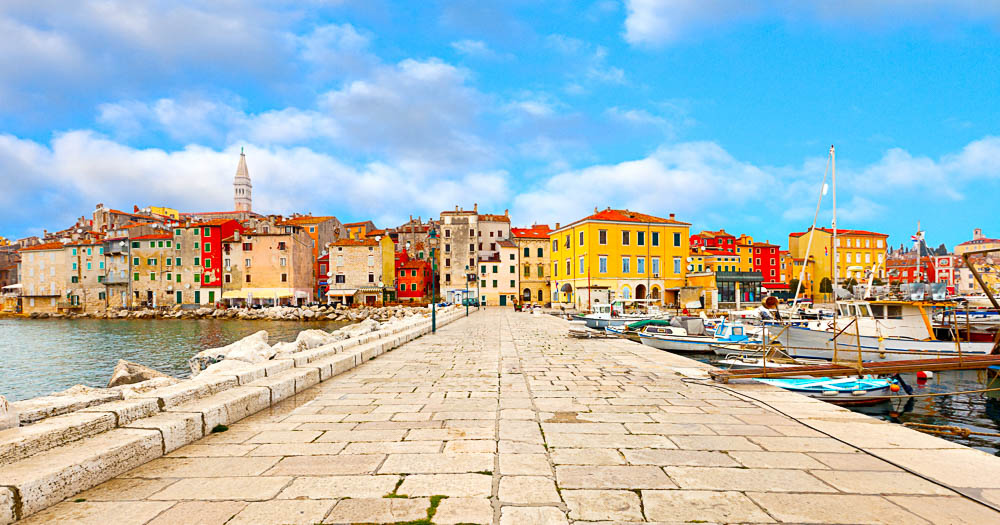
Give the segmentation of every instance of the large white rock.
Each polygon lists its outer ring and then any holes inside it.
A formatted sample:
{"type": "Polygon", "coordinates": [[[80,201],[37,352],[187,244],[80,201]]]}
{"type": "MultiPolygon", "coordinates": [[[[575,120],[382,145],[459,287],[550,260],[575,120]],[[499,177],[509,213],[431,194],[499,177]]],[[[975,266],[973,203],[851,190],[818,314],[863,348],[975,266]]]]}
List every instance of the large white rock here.
{"type": "Polygon", "coordinates": [[[190,359],[189,363],[193,374],[196,375],[210,365],[226,359],[233,359],[253,363],[261,362],[270,359],[275,355],[275,351],[268,343],[268,333],[262,330],[224,347],[203,350],[190,359]]]}
{"type": "Polygon", "coordinates": [[[4,396],[0,396],[0,430],[19,427],[19,418],[17,413],[6,399],[4,396]]]}
{"type": "Polygon", "coordinates": [[[142,365],[119,359],[115,367],[108,384],[108,388],[125,385],[138,383],[158,377],[168,377],[163,373],[142,365]]]}

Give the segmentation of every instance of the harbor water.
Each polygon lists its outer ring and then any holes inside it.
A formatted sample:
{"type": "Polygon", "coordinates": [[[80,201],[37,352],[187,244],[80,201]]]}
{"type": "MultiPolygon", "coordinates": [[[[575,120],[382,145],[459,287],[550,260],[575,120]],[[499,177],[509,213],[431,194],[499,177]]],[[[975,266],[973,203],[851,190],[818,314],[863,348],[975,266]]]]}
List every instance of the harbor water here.
{"type": "Polygon", "coordinates": [[[302,322],[290,321],[194,320],[103,320],[91,319],[57,320],[0,319],[0,394],[11,400],[21,400],[61,391],[78,384],[94,387],[105,387],[118,358],[141,364],[178,378],[190,377],[188,359],[201,350],[224,346],[260,330],[267,330],[271,343],[294,340],[300,331],[308,329],[333,330],[351,323],[332,321],[302,322]]]}

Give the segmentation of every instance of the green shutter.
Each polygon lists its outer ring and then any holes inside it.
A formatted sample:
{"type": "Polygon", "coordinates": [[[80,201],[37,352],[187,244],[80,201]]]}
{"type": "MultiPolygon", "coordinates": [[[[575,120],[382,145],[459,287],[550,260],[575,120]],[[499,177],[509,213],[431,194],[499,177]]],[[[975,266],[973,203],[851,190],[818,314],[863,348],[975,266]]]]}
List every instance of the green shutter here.
{"type": "Polygon", "coordinates": [[[139,273],[134,273],[134,281],[139,281],[139,273]]]}

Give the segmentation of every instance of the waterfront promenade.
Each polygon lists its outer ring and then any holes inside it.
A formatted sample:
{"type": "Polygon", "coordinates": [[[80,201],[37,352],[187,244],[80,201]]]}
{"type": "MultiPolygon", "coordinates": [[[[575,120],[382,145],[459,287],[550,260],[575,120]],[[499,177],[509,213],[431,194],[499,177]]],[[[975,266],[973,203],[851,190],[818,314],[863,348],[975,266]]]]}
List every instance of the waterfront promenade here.
{"type": "Polygon", "coordinates": [[[624,340],[579,340],[567,338],[565,320],[489,308],[459,320],[229,427],[26,519],[23,523],[310,523],[403,522],[431,518],[434,523],[707,522],[772,523],[1000,523],[999,513],[860,451],[861,447],[995,505],[1000,505],[1000,458],[760,384],[727,385],[734,393],[701,381],[706,365],[624,340]],[[789,415],[784,415],[738,394],[743,392],[789,415]]]}

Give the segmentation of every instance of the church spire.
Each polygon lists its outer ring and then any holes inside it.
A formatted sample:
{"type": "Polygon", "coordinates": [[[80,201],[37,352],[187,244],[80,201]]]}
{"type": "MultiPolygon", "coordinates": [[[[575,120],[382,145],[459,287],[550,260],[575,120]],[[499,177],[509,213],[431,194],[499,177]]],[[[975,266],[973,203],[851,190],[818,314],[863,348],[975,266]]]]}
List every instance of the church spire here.
{"type": "Polygon", "coordinates": [[[242,146],[239,162],[234,179],[234,205],[236,211],[244,211],[248,212],[252,211],[252,200],[251,196],[252,188],[251,182],[246,163],[245,154],[242,146]]]}

